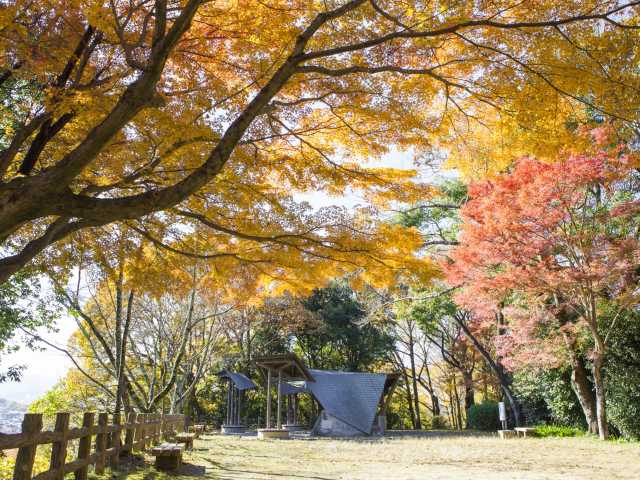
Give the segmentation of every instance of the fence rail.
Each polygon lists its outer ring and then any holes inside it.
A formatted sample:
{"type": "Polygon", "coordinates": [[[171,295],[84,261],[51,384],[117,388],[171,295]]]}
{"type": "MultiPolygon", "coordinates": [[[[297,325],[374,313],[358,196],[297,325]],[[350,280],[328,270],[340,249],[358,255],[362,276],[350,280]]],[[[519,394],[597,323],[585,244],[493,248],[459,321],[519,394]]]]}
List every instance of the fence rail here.
{"type": "Polygon", "coordinates": [[[43,414],[25,414],[22,424],[22,432],[13,434],[0,434],[0,450],[18,449],[13,476],[13,480],[62,480],[66,474],[74,473],[76,480],[86,480],[89,466],[93,466],[97,474],[103,473],[107,464],[113,467],[118,465],[121,454],[128,453],[134,450],[144,450],[175,433],[184,431],[186,422],[185,415],[170,415],[129,413],[125,423],[121,423],[120,415],[111,415],[111,425],[108,413],[99,413],[96,421],[96,414],[90,412],[84,413],[81,427],[69,428],[70,414],[65,412],[56,414],[54,430],[43,430],[43,414]],[[33,476],[33,468],[38,445],[52,444],[48,470],[33,476]],[[68,442],[79,438],[76,459],[67,463],[68,442]]]}

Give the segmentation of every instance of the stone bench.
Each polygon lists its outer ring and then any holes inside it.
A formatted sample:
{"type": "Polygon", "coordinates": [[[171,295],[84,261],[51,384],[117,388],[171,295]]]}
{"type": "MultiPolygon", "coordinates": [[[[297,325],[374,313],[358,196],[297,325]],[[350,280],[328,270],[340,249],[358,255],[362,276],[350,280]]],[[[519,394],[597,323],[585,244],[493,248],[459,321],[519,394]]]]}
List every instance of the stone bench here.
{"type": "Polygon", "coordinates": [[[178,443],[183,443],[185,446],[185,448],[190,450],[193,449],[193,442],[196,437],[196,433],[179,433],[175,435],[175,441],[178,443]]]}
{"type": "Polygon", "coordinates": [[[151,449],[151,454],[156,457],[155,460],[155,467],[159,470],[175,470],[181,467],[183,447],[178,444],[164,443],[151,449]]]}
{"type": "Polygon", "coordinates": [[[504,439],[517,438],[517,433],[513,430],[498,430],[498,432],[499,438],[504,439]]]}
{"type": "Polygon", "coordinates": [[[517,436],[519,437],[523,437],[523,438],[536,436],[536,429],[532,427],[516,427],[515,430],[517,436]]]}
{"type": "Polygon", "coordinates": [[[258,429],[258,439],[262,440],[271,439],[290,439],[289,433],[291,433],[287,430],[270,428],[271,429],[258,429]]]}

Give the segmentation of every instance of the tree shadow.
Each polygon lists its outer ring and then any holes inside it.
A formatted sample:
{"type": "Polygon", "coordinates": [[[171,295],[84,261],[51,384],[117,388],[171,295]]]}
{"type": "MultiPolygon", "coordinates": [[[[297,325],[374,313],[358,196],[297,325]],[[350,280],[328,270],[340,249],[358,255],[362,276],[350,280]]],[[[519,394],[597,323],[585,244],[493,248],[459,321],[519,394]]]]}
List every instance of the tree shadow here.
{"type": "MultiPolygon", "coordinates": [[[[276,478],[280,477],[306,479],[309,480],[335,480],[334,478],[328,477],[324,477],[315,475],[299,474],[291,472],[277,472],[261,470],[251,470],[227,467],[223,463],[210,459],[203,459],[212,466],[215,471],[214,474],[216,479],[224,479],[231,480],[239,478],[237,475],[244,475],[249,474],[267,478],[276,478]]],[[[271,457],[263,457],[266,458],[273,458],[271,457]]]]}
{"type": "Polygon", "coordinates": [[[205,475],[206,471],[205,467],[201,465],[190,464],[188,463],[183,463],[181,467],[176,471],[176,475],[186,475],[196,477],[201,477],[205,475]]]}

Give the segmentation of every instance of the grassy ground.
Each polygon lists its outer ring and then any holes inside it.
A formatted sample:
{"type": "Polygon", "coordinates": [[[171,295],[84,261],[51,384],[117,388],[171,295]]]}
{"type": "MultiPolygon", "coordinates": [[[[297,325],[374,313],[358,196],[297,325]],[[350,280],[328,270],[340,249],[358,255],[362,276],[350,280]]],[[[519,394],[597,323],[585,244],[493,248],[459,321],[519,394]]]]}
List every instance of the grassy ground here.
{"type": "Polygon", "coordinates": [[[404,438],[371,440],[312,440],[264,441],[224,437],[211,435],[197,440],[194,451],[186,454],[184,467],[176,476],[159,473],[151,467],[138,467],[111,477],[120,480],[206,480],[210,479],[243,480],[288,479],[292,480],[379,479],[454,479],[458,480],[511,479],[525,480],[542,479],[640,479],[640,447],[636,444],[604,443],[591,438],[561,438],[502,440],[491,437],[404,438]]]}

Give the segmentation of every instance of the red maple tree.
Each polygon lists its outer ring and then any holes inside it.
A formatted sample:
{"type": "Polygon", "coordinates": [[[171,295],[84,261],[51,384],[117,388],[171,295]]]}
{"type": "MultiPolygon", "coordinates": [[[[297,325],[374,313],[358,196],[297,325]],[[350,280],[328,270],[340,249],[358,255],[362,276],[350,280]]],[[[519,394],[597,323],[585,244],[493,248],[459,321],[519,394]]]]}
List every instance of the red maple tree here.
{"type": "MultiPolygon", "coordinates": [[[[511,173],[470,186],[470,200],[462,210],[463,223],[458,247],[453,250],[445,269],[448,281],[461,287],[456,297],[457,302],[472,311],[479,327],[498,323],[497,347],[502,356],[512,354],[511,360],[550,361],[558,360],[563,351],[573,355],[577,335],[586,334],[593,346],[590,353],[595,389],[595,412],[591,428],[597,427],[601,439],[607,437],[605,389],[602,370],[607,344],[599,316],[599,303],[604,300],[616,303],[621,310],[636,301],[633,286],[638,284],[635,275],[639,255],[638,240],[629,220],[638,210],[633,200],[624,202],[620,195],[621,187],[637,165],[637,158],[624,147],[606,148],[607,136],[599,129],[592,132],[595,143],[593,151],[581,154],[568,154],[554,163],[545,163],[529,157],[519,159],[511,173]]],[[[591,394],[584,381],[581,392],[576,390],[584,410],[589,399],[579,397],[591,394]]]]}

